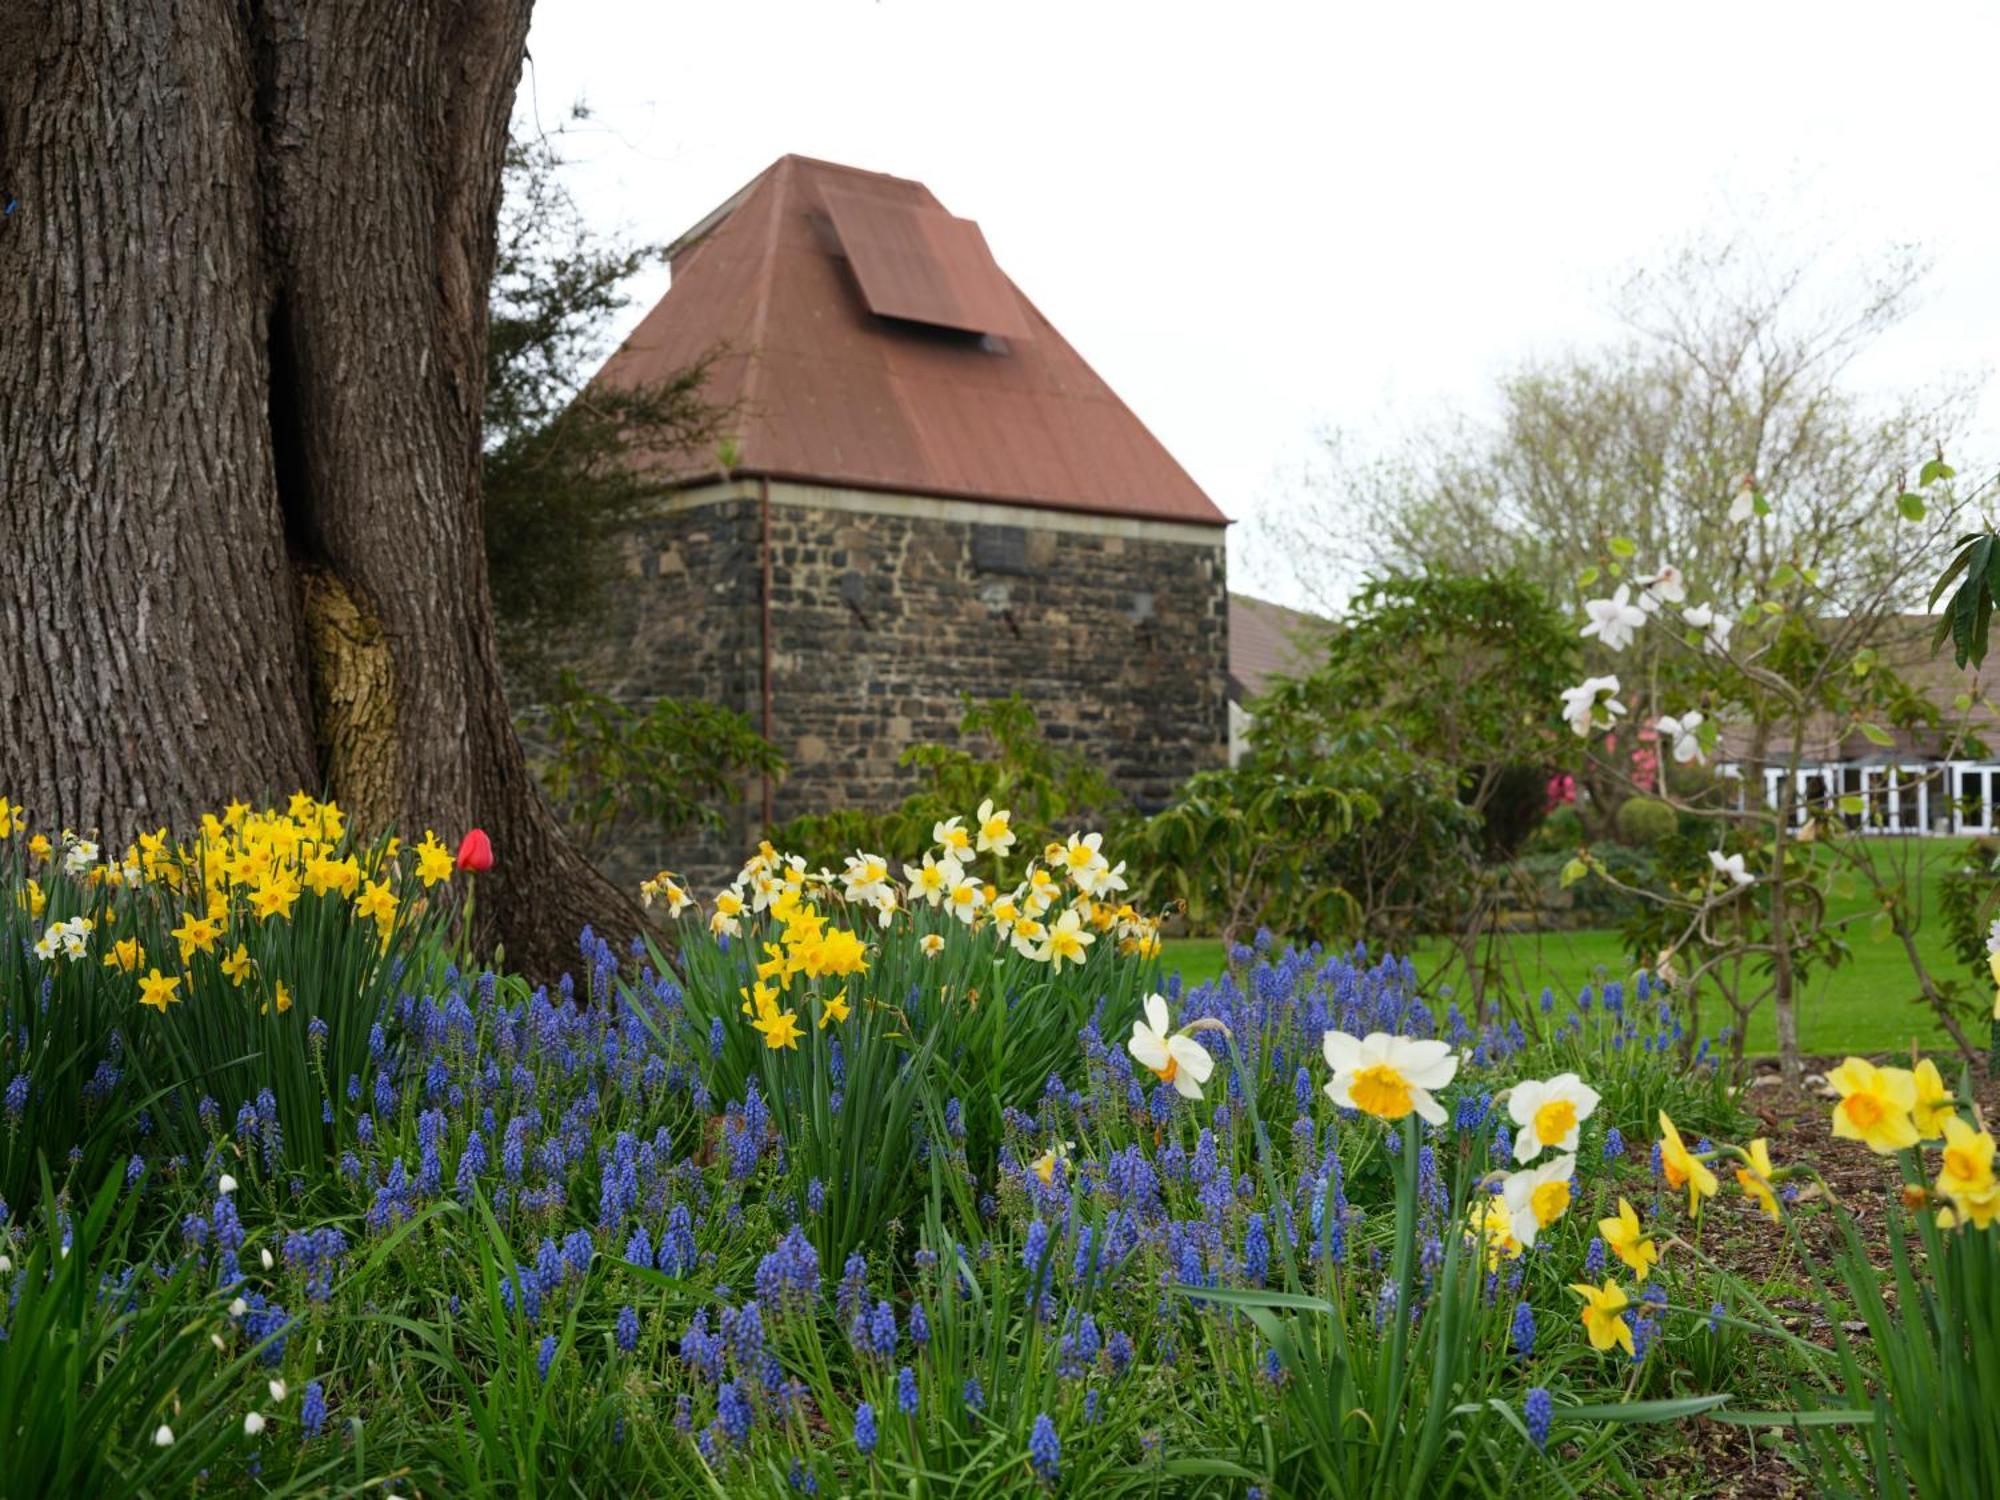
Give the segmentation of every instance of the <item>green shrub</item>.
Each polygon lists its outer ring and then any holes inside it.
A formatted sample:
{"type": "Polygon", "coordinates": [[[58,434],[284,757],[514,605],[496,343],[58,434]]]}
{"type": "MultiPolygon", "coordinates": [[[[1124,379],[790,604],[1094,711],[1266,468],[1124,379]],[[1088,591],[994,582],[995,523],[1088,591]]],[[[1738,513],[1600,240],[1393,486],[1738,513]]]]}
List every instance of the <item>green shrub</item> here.
{"type": "Polygon", "coordinates": [[[1649,797],[1636,796],[1626,800],[1619,808],[1615,819],[1618,836],[1626,843],[1643,847],[1650,847],[1673,835],[1678,827],[1678,815],[1668,803],[1649,797]]]}

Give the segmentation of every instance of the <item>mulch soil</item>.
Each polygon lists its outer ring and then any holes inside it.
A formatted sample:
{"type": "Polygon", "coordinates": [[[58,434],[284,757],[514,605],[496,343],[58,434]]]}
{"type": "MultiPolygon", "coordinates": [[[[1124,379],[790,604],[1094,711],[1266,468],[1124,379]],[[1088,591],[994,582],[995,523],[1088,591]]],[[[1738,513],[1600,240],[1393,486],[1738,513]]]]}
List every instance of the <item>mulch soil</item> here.
{"type": "MultiPolygon", "coordinates": [[[[1773,1067],[1752,1075],[1737,1100],[1757,1123],[1752,1135],[1766,1137],[1775,1166],[1811,1163],[1855,1220],[1872,1261],[1887,1272],[1890,1259],[1882,1226],[1889,1201],[1900,1185],[1897,1166],[1854,1142],[1838,1140],[1831,1133],[1832,1095],[1825,1089],[1824,1074],[1839,1058],[1809,1059],[1803,1088],[1783,1085],[1773,1067]]],[[[1791,1500],[1818,1495],[1817,1485],[1778,1456],[1783,1443],[1770,1431],[1699,1420],[1682,1425],[1677,1444],[1648,1461],[1641,1479],[1653,1492],[1708,1500],[1791,1500]]],[[[1792,1333],[1831,1348],[1834,1334],[1828,1310],[1800,1262],[1789,1230],[1742,1204],[1728,1163],[1723,1203],[1711,1207],[1702,1249],[1717,1262],[1749,1283],[1792,1333]]],[[[1793,1216],[1794,1227],[1833,1286],[1839,1284],[1831,1256],[1844,1237],[1834,1214],[1807,1202],[1793,1216]]],[[[1975,1075],[1975,1096],[1988,1122],[2000,1121],[2000,1081],[1975,1075]]],[[[1846,1320],[1848,1334],[1866,1340],[1865,1325],[1846,1320]]],[[[1908,1058],[1876,1057],[1875,1062],[1908,1065],[1908,1058]]],[[[1949,1083],[1955,1066],[1939,1058],[1949,1083]]],[[[1885,1284],[1885,1294],[1893,1307],[1894,1288],[1885,1284]]]]}

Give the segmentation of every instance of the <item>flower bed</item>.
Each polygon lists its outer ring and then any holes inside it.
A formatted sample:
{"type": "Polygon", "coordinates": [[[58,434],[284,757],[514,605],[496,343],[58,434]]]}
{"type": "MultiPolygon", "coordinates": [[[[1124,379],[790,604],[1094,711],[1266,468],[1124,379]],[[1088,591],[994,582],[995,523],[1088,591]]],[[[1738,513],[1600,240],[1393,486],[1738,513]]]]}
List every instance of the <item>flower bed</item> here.
{"type": "MultiPolygon", "coordinates": [[[[336,809],[301,797],[282,812],[232,808],[185,842],[156,833],[113,860],[73,836],[32,842],[8,810],[0,983],[5,1341],[0,1343],[0,1436],[22,1493],[395,1487],[442,1493],[1020,1493],[1097,1488],[1179,1494],[1558,1493],[1625,1478],[1675,1422],[1773,1397],[1831,1475],[1888,1427],[1853,1410],[1854,1348],[1822,1350],[1786,1331],[1752,1280],[1714,1264],[1694,1215],[1823,1215],[1811,1175],[1771,1156],[1649,975],[1479,1018],[1419,992],[1408,964],[1355,951],[1238,949],[1226,977],[1193,990],[1160,973],[1156,924],[1121,901],[1123,873],[1092,835],[1026,852],[991,804],[898,863],[862,852],[822,873],[767,847],[704,903],[668,873],[647,884],[665,930],[622,955],[586,931],[575,977],[548,989],[468,965],[458,943],[465,889],[492,851],[353,840],[336,809]]],[[[1960,1315],[1974,1319],[1993,1255],[1991,1155],[1938,1076],[1852,1066],[1836,1077],[1858,1145],[1903,1152],[1928,1255],[1960,1278],[1960,1315]],[[1916,1183],[1930,1135],[1944,1137],[1943,1178],[1916,1183]]]]}

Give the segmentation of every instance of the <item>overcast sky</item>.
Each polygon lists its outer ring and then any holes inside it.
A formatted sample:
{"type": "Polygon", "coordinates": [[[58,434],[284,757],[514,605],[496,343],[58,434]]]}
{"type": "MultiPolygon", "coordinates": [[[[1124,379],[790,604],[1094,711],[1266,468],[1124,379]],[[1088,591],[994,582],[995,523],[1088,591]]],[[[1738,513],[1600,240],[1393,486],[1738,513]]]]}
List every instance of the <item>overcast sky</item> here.
{"type": "MultiPolygon", "coordinates": [[[[574,192],[595,224],[644,239],[669,240],[789,151],[922,180],[953,213],[978,220],[1001,265],[1232,518],[1232,571],[1240,585],[1289,595],[1253,524],[1259,509],[1280,504],[1329,423],[1372,445],[1445,412],[1485,410],[1494,377],[1521,359],[1612,335],[1607,300],[1623,278],[1699,228],[1745,229],[1848,259],[1914,241],[1935,261],[1922,308],[1857,374],[1881,387],[1989,369],[2000,346],[2000,142],[1989,75],[2000,52],[2000,4],[1476,4],[1472,5],[959,3],[948,0],[741,0],[705,6],[644,0],[540,0],[520,107],[551,127],[580,99],[595,118],[569,141],[574,192]]],[[[2000,451],[1995,381],[1976,425],[1983,458],[2000,451]]],[[[666,288],[663,269],[640,292],[631,322],[666,288]]]]}

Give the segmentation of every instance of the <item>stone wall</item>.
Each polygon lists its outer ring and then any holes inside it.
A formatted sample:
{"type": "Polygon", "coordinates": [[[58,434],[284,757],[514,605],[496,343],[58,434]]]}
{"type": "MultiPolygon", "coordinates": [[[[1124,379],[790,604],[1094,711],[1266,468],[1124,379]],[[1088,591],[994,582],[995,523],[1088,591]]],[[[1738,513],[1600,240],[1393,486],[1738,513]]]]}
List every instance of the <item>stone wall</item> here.
{"type": "MultiPolygon", "coordinates": [[[[1227,762],[1227,609],[1222,530],[774,483],[770,485],[772,734],[792,766],[773,797],[778,820],[845,805],[888,806],[915,781],[896,761],[911,743],[953,739],[964,693],[986,698],[1018,691],[1034,705],[1051,740],[1086,752],[1140,809],[1161,806],[1190,773],[1227,762]]],[[[740,482],[670,499],[632,531],[613,625],[582,660],[592,684],[631,702],[676,694],[726,703],[760,723],[760,508],[756,483],[740,482]]],[[[640,829],[621,837],[606,866],[624,881],[665,865],[709,881],[738,863],[761,831],[761,790],[751,786],[727,836],[670,851],[640,829]]]]}

